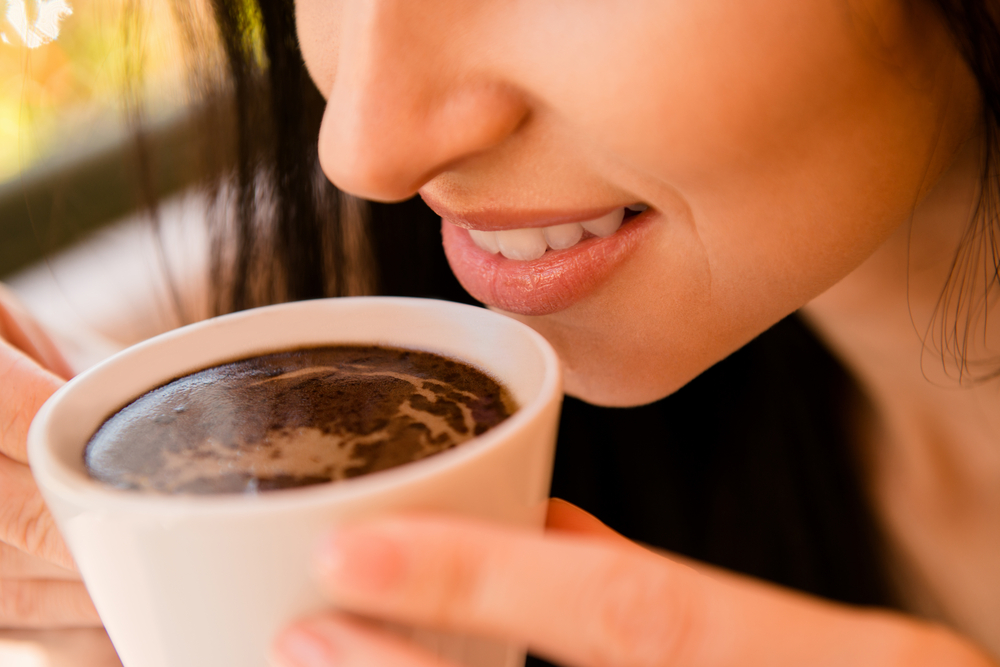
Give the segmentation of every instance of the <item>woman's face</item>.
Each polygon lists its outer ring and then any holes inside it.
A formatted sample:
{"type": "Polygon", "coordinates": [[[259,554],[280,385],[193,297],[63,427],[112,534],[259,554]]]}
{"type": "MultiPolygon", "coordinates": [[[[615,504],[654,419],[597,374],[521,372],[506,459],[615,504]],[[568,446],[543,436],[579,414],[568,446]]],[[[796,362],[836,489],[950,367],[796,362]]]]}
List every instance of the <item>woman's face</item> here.
{"type": "Polygon", "coordinates": [[[649,402],[670,393],[850,272],[901,223],[977,127],[977,90],[935,15],[918,3],[895,0],[479,0],[297,0],[298,29],[306,64],[329,103],[319,139],[325,173],[340,189],[375,200],[401,200],[418,192],[443,218],[444,247],[457,277],[476,298],[533,326],[553,343],[566,363],[568,391],[598,404],[627,405],[649,402]]]}

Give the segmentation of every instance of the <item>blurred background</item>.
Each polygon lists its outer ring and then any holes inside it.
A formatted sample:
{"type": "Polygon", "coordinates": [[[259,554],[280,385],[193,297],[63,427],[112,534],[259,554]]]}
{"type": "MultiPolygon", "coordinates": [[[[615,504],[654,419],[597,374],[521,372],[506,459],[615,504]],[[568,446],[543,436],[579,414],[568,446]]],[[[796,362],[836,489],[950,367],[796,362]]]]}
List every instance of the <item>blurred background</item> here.
{"type": "Polygon", "coordinates": [[[77,372],[127,345],[207,315],[206,292],[208,246],[205,189],[192,186],[216,181],[230,160],[224,148],[206,159],[207,138],[220,136],[220,99],[226,99],[221,54],[214,31],[209,0],[0,0],[0,280],[15,293],[54,339],[77,372]],[[178,291],[183,291],[191,307],[179,308],[178,291]]]}
{"type": "Polygon", "coordinates": [[[0,195],[0,280],[138,208],[138,178],[152,178],[152,187],[163,196],[180,190],[196,176],[186,166],[191,143],[184,138],[193,131],[190,115],[192,104],[183,30],[191,30],[181,12],[193,11],[186,4],[162,0],[0,0],[0,195]],[[146,142],[153,163],[139,170],[137,144],[146,142]],[[141,120],[142,133],[135,133],[134,126],[141,120]]]}
{"type": "MultiPolygon", "coordinates": [[[[0,0],[0,235],[0,280],[14,291],[54,338],[77,371],[125,346],[210,314],[209,249],[222,224],[210,230],[206,220],[235,163],[232,98],[225,59],[214,26],[210,0],[0,0]]],[[[393,268],[380,274],[380,293],[471,301],[448,269],[441,247],[438,218],[417,198],[400,205],[371,205],[372,241],[378,267],[393,268]]],[[[254,38],[259,20],[254,3],[247,1],[240,19],[246,23],[250,51],[264,61],[262,46],[254,38]]]]}

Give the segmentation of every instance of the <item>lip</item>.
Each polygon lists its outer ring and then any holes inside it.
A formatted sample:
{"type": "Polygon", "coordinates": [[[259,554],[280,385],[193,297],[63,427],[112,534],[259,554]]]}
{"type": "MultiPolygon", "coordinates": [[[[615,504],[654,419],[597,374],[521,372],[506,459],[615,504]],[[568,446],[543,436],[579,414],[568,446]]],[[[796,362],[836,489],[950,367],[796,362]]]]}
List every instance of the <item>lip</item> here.
{"type": "Polygon", "coordinates": [[[431,197],[421,192],[421,196],[429,207],[443,219],[460,228],[487,231],[500,231],[510,229],[533,228],[587,221],[599,218],[622,206],[615,206],[567,211],[545,210],[525,210],[517,211],[488,209],[468,212],[455,212],[431,197]]]}
{"type": "MultiPolygon", "coordinates": [[[[442,234],[445,253],[453,271],[464,288],[475,298],[490,306],[521,315],[540,316],[564,310],[593,292],[613,274],[616,268],[630,256],[659,216],[657,211],[649,209],[628,220],[613,236],[605,238],[588,238],[565,250],[548,250],[540,259],[529,261],[510,260],[498,254],[494,255],[478,247],[472,240],[466,227],[470,216],[462,216],[454,222],[447,217],[442,217],[442,234]]],[[[525,224],[524,227],[541,226],[586,220],[591,218],[579,217],[575,219],[552,220],[525,224]]],[[[510,229],[513,225],[499,226],[492,217],[490,226],[476,224],[475,228],[487,230],[510,229]]],[[[590,215],[589,211],[580,215],[590,215]]]]}

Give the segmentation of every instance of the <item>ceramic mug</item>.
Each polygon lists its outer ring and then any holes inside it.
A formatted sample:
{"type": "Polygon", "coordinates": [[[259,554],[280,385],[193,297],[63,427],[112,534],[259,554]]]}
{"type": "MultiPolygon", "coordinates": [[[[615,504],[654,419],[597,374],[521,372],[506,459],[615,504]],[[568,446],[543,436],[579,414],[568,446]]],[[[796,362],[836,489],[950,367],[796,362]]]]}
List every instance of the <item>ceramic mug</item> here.
{"type": "MultiPolygon", "coordinates": [[[[524,324],[480,308],[424,299],[361,297],[289,303],[223,316],[172,331],[125,350],[75,378],[53,395],[36,416],[27,439],[32,470],[125,667],[265,667],[271,638],[293,618],[329,607],[311,576],[310,558],[318,539],[339,521],[362,519],[403,510],[448,512],[539,530],[543,525],[562,390],[560,366],[556,354],[542,337],[524,324]],[[88,478],[82,456],[89,438],[108,417],[143,393],[189,373],[239,359],[283,350],[338,344],[386,345],[434,352],[477,366],[504,384],[520,407],[508,420],[457,448],[403,466],[339,482],[251,495],[168,496],[111,488],[88,478]]],[[[524,661],[524,649],[495,641],[414,630],[409,635],[443,657],[469,667],[515,667],[524,661]]]]}

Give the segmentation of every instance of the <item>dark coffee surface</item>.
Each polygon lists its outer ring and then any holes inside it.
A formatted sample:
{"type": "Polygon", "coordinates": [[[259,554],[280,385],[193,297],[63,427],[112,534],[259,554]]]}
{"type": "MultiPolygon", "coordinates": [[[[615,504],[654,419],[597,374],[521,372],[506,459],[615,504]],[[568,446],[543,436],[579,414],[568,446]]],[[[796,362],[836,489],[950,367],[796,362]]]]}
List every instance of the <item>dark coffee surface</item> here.
{"type": "Polygon", "coordinates": [[[500,423],[516,409],[508,392],[493,379],[472,366],[430,353],[376,346],[341,346],[276,353],[225,364],[189,375],[146,393],[107,420],[90,441],[83,456],[90,476],[118,488],[168,493],[248,493],[335,481],[387,469],[450,449],[500,423]]]}

